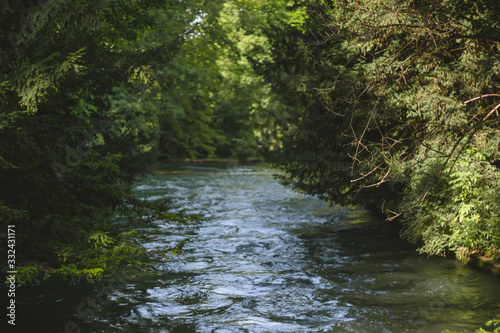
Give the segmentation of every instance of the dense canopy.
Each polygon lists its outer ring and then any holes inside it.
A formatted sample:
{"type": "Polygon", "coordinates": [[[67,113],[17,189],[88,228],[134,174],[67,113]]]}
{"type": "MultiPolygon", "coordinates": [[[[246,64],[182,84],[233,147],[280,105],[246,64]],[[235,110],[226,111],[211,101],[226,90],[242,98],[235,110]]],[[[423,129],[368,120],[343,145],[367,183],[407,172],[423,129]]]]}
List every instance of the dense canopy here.
{"type": "MultiPolygon", "coordinates": [[[[97,280],[122,264],[142,265],[148,260],[134,229],[140,224],[158,221],[186,224],[199,220],[196,216],[172,212],[170,203],[139,200],[132,195],[133,181],[156,162],[175,159],[236,158],[243,161],[264,157],[284,172],[283,183],[338,204],[364,206],[402,223],[402,236],[418,244],[421,252],[437,256],[453,252],[464,262],[473,254],[499,255],[500,237],[500,7],[496,0],[354,1],[309,0],[274,1],[82,0],[6,0],[0,5],[0,211],[2,231],[15,224],[18,253],[15,266],[24,282],[57,274],[74,279],[97,280]]],[[[158,249],[154,254],[164,254],[174,249],[158,249]]]]}
{"type": "Polygon", "coordinates": [[[500,7],[496,1],[302,1],[297,3],[309,17],[301,26],[285,25],[269,32],[274,58],[272,62],[261,62],[259,67],[276,89],[295,109],[290,121],[291,125],[283,140],[283,148],[271,156],[275,165],[288,172],[282,179],[295,187],[337,203],[361,205],[385,214],[389,220],[400,220],[403,224],[402,236],[420,245],[420,251],[429,254],[445,254],[451,250],[466,262],[471,254],[486,253],[497,256],[500,243],[500,95],[498,90],[500,86],[500,7]]]}

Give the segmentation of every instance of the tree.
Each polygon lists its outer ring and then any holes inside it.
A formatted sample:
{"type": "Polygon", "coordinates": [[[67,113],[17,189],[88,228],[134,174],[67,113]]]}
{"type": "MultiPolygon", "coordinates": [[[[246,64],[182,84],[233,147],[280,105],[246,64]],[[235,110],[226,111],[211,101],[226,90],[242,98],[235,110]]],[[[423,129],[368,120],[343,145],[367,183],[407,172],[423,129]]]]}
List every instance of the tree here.
{"type": "Polygon", "coordinates": [[[255,73],[247,57],[265,57],[269,51],[266,37],[259,31],[272,17],[282,12],[280,1],[224,1],[201,6],[196,10],[191,9],[198,17],[191,33],[172,62],[166,64],[162,71],[164,82],[161,101],[165,109],[160,120],[162,132],[160,148],[163,158],[211,158],[216,157],[245,159],[259,156],[259,147],[276,145],[277,130],[274,121],[280,103],[272,93],[269,87],[264,85],[262,77],[255,73]]]}
{"type": "Polygon", "coordinates": [[[171,213],[168,202],[141,201],[133,197],[131,188],[135,178],[159,158],[210,158],[215,156],[246,158],[258,156],[259,144],[276,145],[277,129],[272,116],[266,115],[268,109],[278,113],[280,102],[252,70],[246,52],[261,58],[268,52],[264,35],[251,36],[253,27],[265,26],[267,19],[279,14],[282,2],[229,1],[123,0],[87,1],[46,0],[42,1],[6,1],[0,8],[1,30],[0,75],[1,120],[0,125],[0,210],[2,228],[15,224],[19,234],[16,240],[20,252],[16,267],[22,282],[35,281],[43,271],[46,277],[57,274],[74,279],[85,278],[92,282],[122,264],[140,265],[145,254],[134,231],[135,226],[160,220],[170,223],[188,223],[197,221],[199,217],[171,213]],[[117,216],[128,221],[124,226],[116,223],[117,216]],[[233,28],[228,17],[238,23],[233,28]],[[244,35],[238,42],[234,37],[244,35]]]}
{"type": "Polygon", "coordinates": [[[499,200],[496,189],[500,183],[498,96],[498,16],[500,8],[494,1],[465,1],[422,1],[400,2],[354,1],[340,2],[318,1],[298,1],[294,4],[307,12],[311,20],[297,27],[285,24],[269,36],[273,41],[273,62],[261,64],[268,80],[293,105],[299,106],[285,136],[283,149],[272,157],[275,165],[289,172],[284,181],[308,192],[342,204],[362,205],[387,214],[388,220],[399,219],[403,221],[403,235],[412,241],[421,243],[420,251],[431,254],[443,254],[450,250],[466,261],[469,253],[494,251],[500,247],[499,200]]]}
{"type": "Polygon", "coordinates": [[[10,225],[16,225],[16,242],[18,251],[15,264],[21,282],[34,281],[42,271],[46,277],[57,274],[74,279],[85,278],[92,282],[123,263],[141,264],[140,256],[145,254],[131,228],[133,224],[161,219],[167,222],[189,222],[191,217],[170,213],[166,202],[150,203],[135,199],[130,192],[133,178],[153,160],[159,130],[154,99],[150,94],[154,85],[150,80],[151,68],[172,59],[189,28],[190,20],[182,21],[162,43],[142,43],[150,30],[168,27],[167,22],[156,19],[157,13],[167,11],[172,15],[184,9],[175,1],[69,1],[49,0],[44,2],[22,1],[5,1],[0,10],[1,31],[0,78],[1,113],[0,134],[0,212],[3,231],[10,225]],[[131,227],[121,228],[112,223],[117,213],[130,217],[131,227]],[[150,216],[142,221],[141,216],[150,216]]]}

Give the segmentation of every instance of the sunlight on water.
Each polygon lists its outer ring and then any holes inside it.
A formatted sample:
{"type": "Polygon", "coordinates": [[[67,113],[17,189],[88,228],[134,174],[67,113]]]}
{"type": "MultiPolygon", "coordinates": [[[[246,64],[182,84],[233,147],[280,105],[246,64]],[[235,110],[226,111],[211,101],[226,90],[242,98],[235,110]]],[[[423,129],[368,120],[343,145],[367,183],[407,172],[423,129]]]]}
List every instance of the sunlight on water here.
{"type": "MultiPolygon", "coordinates": [[[[144,198],[172,198],[178,207],[207,216],[207,221],[197,228],[176,229],[160,224],[153,235],[153,228],[144,228],[142,233],[150,235],[145,247],[167,246],[188,238],[184,252],[158,265],[158,275],[137,276],[127,275],[127,284],[103,292],[107,300],[93,307],[86,303],[84,309],[89,310],[86,316],[75,310],[85,300],[102,291],[104,287],[82,289],[88,296],[78,293],[64,295],[74,300],[66,302],[59,321],[75,320],[83,332],[436,332],[448,328],[473,330],[497,313],[500,290],[498,280],[446,258],[427,258],[416,254],[413,248],[399,238],[397,228],[373,218],[365,211],[333,207],[314,198],[283,188],[273,177],[273,171],[258,165],[245,166],[182,165],[142,179],[135,192],[144,198]]],[[[64,325],[53,323],[50,329],[55,332],[64,331],[64,325]]],[[[49,288],[45,293],[57,295],[57,291],[49,288]]]]}

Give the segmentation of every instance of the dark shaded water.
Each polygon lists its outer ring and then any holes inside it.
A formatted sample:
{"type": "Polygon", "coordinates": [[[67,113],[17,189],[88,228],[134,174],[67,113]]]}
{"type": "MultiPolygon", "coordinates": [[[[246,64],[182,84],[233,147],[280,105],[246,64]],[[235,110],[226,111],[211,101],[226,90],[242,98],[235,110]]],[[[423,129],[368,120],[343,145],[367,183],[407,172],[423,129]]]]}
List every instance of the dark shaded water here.
{"type": "Polygon", "coordinates": [[[48,286],[23,288],[18,313],[18,321],[26,332],[204,332],[440,332],[446,328],[472,331],[498,313],[500,297],[499,280],[447,258],[428,258],[416,254],[413,248],[400,239],[395,227],[371,217],[367,212],[335,207],[284,188],[273,179],[273,171],[258,165],[243,166],[183,165],[144,179],[136,188],[140,196],[147,198],[173,197],[178,205],[192,211],[206,214],[209,220],[196,229],[177,230],[161,225],[156,229],[143,229],[149,236],[147,247],[164,246],[186,239],[190,240],[183,252],[158,266],[158,275],[140,276],[126,270],[103,285],[94,287],[63,287],[53,284],[48,286]]]}

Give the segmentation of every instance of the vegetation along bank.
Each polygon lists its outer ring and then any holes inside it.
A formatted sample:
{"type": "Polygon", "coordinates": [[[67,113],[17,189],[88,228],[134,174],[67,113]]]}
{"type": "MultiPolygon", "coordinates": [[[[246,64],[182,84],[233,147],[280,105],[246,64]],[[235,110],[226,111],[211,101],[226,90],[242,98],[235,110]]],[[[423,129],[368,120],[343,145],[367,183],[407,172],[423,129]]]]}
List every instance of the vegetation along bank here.
{"type": "Polygon", "coordinates": [[[147,265],[147,258],[176,250],[166,249],[146,253],[133,227],[159,219],[180,224],[196,223],[201,217],[172,212],[169,202],[140,201],[131,194],[132,182],[159,159],[266,158],[283,172],[282,183],[338,204],[365,206],[402,225],[402,236],[418,245],[419,252],[431,255],[454,254],[465,263],[475,255],[500,256],[500,7],[496,0],[383,1],[363,0],[182,1],[170,0],[29,1],[7,0],[0,7],[0,111],[0,228],[16,225],[16,266],[21,284],[57,275],[94,282],[124,264],[147,265]]]}

